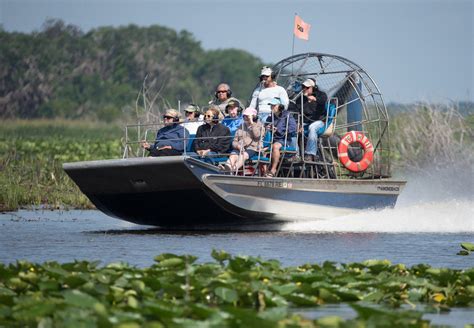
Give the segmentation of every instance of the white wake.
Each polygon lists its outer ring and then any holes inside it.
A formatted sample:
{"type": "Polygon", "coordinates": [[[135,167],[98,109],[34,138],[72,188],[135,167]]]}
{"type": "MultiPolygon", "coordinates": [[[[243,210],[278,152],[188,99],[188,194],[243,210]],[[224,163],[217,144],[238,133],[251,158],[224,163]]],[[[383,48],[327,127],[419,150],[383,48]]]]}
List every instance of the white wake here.
{"type": "Polygon", "coordinates": [[[283,231],[311,232],[373,232],[406,233],[474,233],[474,193],[472,168],[468,168],[466,172],[449,170],[410,175],[401,178],[409,181],[399,198],[394,209],[370,210],[328,220],[289,223],[284,226],[283,231]]]}

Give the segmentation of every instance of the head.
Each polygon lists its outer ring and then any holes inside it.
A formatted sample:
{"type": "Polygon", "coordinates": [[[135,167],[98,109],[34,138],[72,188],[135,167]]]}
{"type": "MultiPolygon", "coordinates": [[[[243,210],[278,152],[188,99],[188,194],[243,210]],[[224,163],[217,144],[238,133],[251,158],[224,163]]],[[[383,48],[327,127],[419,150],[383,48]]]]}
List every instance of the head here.
{"type": "Polygon", "coordinates": [[[189,120],[195,120],[199,117],[200,113],[200,111],[199,106],[198,106],[194,104],[190,104],[189,106],[185,108],[184,113],[185,113],[185,117],[189,120]]]}
{"type": "Polygon", "coordinates": [[[215,92],[215,97],[221,102],[222,102],[230,98],[232,94],[232,92],[229,85],[225,83],[222,83],[218,85],[215,92]]]}
{"type": "Polygon", "coordinates": [[[307,96],[312,94],[314,90],[314,88],[316,84],[314,80],[309,78],[310,79],[306,79],[302,84],[303,90],[303,94],[307,96]]]}
{"type": "Polygon", "coordinates": [[[168,109],[163,116],[164,125],[168,126],[174,124],[178,123],[180,119],[180,113],[175,109],[168,109]]]}
{"type": "Polygon", "coordinates": [[[284,106],[282,103],[280,98],[276,97],[275,97],[267,104],[271,106],[272,113],[278,115],[283,111],[284,107],[284,106]]]}
{"type": "Polygon", "coordinates": [[[238,116],[240,109],[240,103],[236,100],[230,100],[227,105],[226,108],[226,112],[230,118],[235,118],[238,116]]]}
{"type": "Polygon", "coordinates": [[[246,123],[250,121],[250,118],[252,118],[252,121],[255,122],[257,121],[257,110],[251,107],[249,107],[244,110],[242,115],[243,115],[244,122],[246,123]]]}
{"type": "Polygon", "coordinates": [[[275,75],[270,67],[264,66],[261,71],[260,76],[260,80],[266,88],[267,87],[273,86],[275,77],[275,75]]]}
{"type": "Polygon", "coordinates": [[[220,110],[219,109],[217,106],[210,106],[205,113],[204,117],[204,121],[208,124],[212,124],[214,125],[218,123],[219,121],[220,110]]]}

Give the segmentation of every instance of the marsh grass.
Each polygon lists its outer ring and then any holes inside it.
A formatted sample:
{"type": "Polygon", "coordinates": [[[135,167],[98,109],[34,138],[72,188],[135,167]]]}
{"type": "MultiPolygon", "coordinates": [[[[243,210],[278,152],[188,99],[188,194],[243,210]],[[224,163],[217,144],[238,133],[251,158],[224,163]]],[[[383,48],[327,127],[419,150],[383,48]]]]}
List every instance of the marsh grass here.
{"type": "Polygon", "coordinates": [[[70,207],[87,209],[94,207],[62,169],[62,163],[67,162],[97,159],[117,158],[121,156],[121,142],[122,132],[119,126],[97,123],[53,120],[39,120],[37,121],[4,121],[0,129],[0,211],[13,210],[26,206],[44,206],[52,208],[70,207]]]}

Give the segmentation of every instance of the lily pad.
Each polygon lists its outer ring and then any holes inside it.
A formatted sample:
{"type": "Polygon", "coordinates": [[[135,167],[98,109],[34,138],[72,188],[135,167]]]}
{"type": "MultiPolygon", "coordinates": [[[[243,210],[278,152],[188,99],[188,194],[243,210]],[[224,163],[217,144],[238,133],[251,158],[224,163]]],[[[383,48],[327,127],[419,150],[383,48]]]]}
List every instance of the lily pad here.
{"type": "Polygon", "coordinates": [[[472,252],[474,252],[474,245],[473,243],[465,242],[466,243],[461,243],[461,247],[466,250],[472,252]]]}

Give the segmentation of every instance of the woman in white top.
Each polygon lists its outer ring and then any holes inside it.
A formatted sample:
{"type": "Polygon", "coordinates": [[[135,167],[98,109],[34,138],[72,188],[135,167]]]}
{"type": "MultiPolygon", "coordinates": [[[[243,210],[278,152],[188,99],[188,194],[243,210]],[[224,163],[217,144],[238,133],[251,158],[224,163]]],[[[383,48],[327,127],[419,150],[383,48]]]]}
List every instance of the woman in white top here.
{"type": "Polygon", "coordinates": [[[282,104],[285,110],[288,108],[289,100],[288,94],[284,88],[280,86],[278,86],[276,81],[274,80],[275,76],[272,71],[271,68],[264,66],[261,71],[260,78],[261,82],[257,88],[253,91],[250,107],[256,108],[262,121],[265,121],[266,117],[271,114],[271,107],[267,104],[274,98],[280,98],[282,104]]]}

